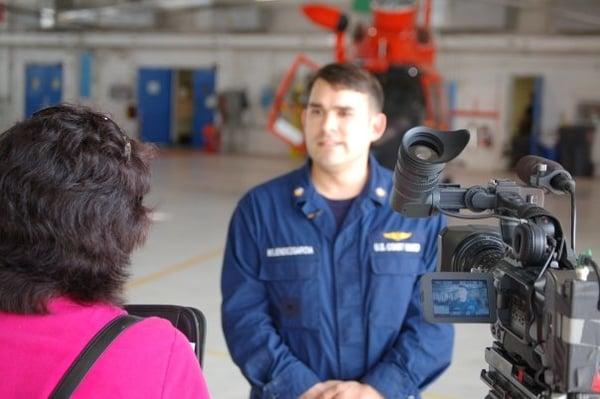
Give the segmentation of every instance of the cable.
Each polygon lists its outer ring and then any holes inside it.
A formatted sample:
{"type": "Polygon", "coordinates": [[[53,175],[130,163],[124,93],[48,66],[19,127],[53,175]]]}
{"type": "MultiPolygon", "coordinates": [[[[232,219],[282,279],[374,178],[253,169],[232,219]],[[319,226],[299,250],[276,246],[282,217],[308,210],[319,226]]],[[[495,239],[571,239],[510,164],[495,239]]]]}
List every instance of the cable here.
{"type": "MultiPolygon", "coordinates": [[[[592,257],[588,257],[588,260],[591,264],[594,269],[596,273],[598,278],[599,292],[600,293],[600,269],[596,263],[590,258],[592,257]]],[[[597,307],[599,311],[600,309],[600,295],[599,296],[598,304],[597,307]]]]}
{"type": "Polygon", "coordinates": [[[565,246],[565,240],[563,236],[560,241],[560,246],[558,251],[558,255],[557,257],[559,261],[562,259],[563,254],[565,246]]]}
{"type": "MultiPolygon", "coordinates": [[[[597,276],[597,281],[599,288],[599,294],[600,292],[600,269],[598,265],[596,263],[590,256],[586,255],[581,255],[580,258],[581,264],[586,264],[591,265],[595,272],[597,276]]],[[[597,305],[597,309],[600,310],[600,294],[599,297],[597,305]]]]}
{"type": "Polygon", "coordinates": [[[534,378],[535,382],[539,385],[544,387],[548,393],[549,395],[551,392],[551,387],[541,378],[543,373],[548,369],[546,367],[542,367],[535,373],[534,378]]]}
{"type": "Polygon", "coordinates": [[[529,300],[529,307],[530,317],[528,321],[529,322],[527,326],[527,333],[529,337],[528,330],[535,320],[535,313],[533,308],[534,304],[535,289],[534,287],[535,283],[540,279],[550,264],[553,257],[556,251],[556,247],[553,245],[551,252],[546,261],[540,272],[536,278],[532,287],[529,300]]]}
{"type": "Polygon", "coordinates": [[[554,246],[550,254],[540,272],[537,277],[535,281],[538,281],[551,263],[552,258],[556,251],[556,247],[554,246]]]}
{"type": "Polygon", "coordinates": [[[574,191],[568,191],[570,192],[571,204],[571,246],[574,253],[576,253],[576,204],[575,195],[574,191]]]}

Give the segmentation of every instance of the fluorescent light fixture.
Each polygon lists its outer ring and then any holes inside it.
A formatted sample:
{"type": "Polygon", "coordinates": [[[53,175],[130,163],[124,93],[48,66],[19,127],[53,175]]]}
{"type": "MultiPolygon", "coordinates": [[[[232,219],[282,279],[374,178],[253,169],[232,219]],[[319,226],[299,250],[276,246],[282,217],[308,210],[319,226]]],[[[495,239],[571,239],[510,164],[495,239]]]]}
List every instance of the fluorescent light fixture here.
{"type": "Polygon", "coordinates": [[[93,10],[85,9],[81,9],[77,10],[71,10],[59,12],[57,20],[61,23],[71,23],[75,22],[80,23],[91,23],[95,21],[97,17],[97,12],[93,10]]]}
{"type": "Polygon", "coordinates": [[[42,8],[40,11],[40,27],[43,29],[50,29],[54,27],[55,25],[56,20],[55,16],[56,14],[54,9],[52,8],[42,8]]]}
{"type": "Polygon", "coordinates": [[[213,0],[155,0],[154,4],[159,7],[165,9],[183,9],[187,8],[200,7],[212,5],[213,0]]]}

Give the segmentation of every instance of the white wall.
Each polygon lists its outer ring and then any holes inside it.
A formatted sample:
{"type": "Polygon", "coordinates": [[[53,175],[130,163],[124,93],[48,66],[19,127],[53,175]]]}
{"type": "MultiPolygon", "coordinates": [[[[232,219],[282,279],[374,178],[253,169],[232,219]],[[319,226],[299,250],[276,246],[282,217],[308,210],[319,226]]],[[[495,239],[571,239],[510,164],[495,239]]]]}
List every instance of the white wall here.
{"type": "Polygon", "coordinates": [[[437,29],[469,31],[496,30],[501,30],[507,27],[507,7],[503,4],[496,4],[492,2],[480,1],[448,0],[433,0],[432,5],[432,13],[431,18],[432,26],[437,29]]]}
{"type": "Polygon", "coordinates": [[[7,48],[0,48],[0,131],[2,131],[12,123],[10,121],[12,113],[9,108],[10,104],[10,67],[11,63],[10,50],[7,48]]]}
{"type": "Polygon", "coordinates": [[[5,60],[0,62],[0,102],[2,98],[8,99],[5,109],[5,116],[0,122],[0,128],[6,128],[18,120],[23,118],[25,110],[25,69],[27,64],[36,63],[63,63],[63,102],[74,102],[78,101],[77,87],[78,83],[77,58],[77,51],[63,48],[41,48],[9,49],[0,47],[7,56],[5,60]],[[7,83],[1,84],[4,78],[8,75],[7,83]],[[2,89],[3,85],[7,89],[2,89]]]}
{"type": "Polygon", "coordinates": [[[504,168],[502,153],[506,140],[506,126],[505,119],[506,111],[505,107],[507,92],[507,76],[490,62],[475,56],[449,54],[440,54],[438,63],[441,74],[446,80],[456,82],[456,98],[455,109],[463,111],[485,112],[494,111],[498,112],[499,118],[491,118],[475,116],[454,116],[450,128],[455,129],[468,128],[472,134],[471,140],[467,149],[460,158],[467,166],[479,169],[495,170],[504,168]],[[480,127],[484,125],[488,126],[492,135],[493,143],[491,147],[477,147],[476,127],[480,127]]]}
{"type": "Polygon", "coordinates": [[[126,50],[104,49],[96,49],[93,53],[91,98],[88,102],[106,112],[110,113],[112,117],[125,131],[129,135],[133,137],[138,137],[137,124],[137,120],[128,118],[126,114],[128,103],[135,100],[136,94],[136,69],[132,68],[133,60],[132,53],[126,50]],[[110,93],[110,89],[114,86],[125,86],[131,89],[133,98],[129,100],[111,98],[110,93]]]}
{"type": "MultiPolygon", "coordinates": [[[[251,108],[247,111],[245,135],[246,153],[280,155],[289,153],[287,147],[275,137],[268,133],[266,128],[267,118],[266,112],[260,106],[260,98],[262,90],[266,85],[278,83],[282,75],[290,66],[297,55],[297,51],[276,50],[232,49],[223,49],[182,51],[178,49],[166,49],[159,51],[149,49],[125,51],[117,57],[108,50],[103,50],[104,55],[97,58],[104,59],[101,65],[94,65],[101,71],[95,87],[95,103],[112,113],[114,117],[128,132],[137,134],[137,124],[135,120],[127,119],[125,114],[126,102],[116,102],[108,97],[109,86],[116,82],[123,83],[130,82],[135,91],[137,83],[137,70],[142,67],[165,67],[177,69],[189,69],[217,67],[217,91],[232,89],[246,89],[251,108]]],[[[329,55],[329,51],[313,51],[310,57],[319,62],[327,62],[329,55]]]]}
{"type": "MultiPolygon", "coordinates": [[[[514,77],[522,75],[535,75],[544,77],[541,129],[541,141],[547,145],[554,145],[556,141],[556,131],[562,118],[566,117],[568,121],[573,122],[578,101],[600,99],[600,54],[578,54],[554,52],[517,51],[513,52],[478,52],[477,54],[464,51],[442,51],[438,58],[438,66],[445,79],[457,81],[457,108],[464,109],[494,110],[499,112],[500,122],[494,136],[495,144],[493,149],[472,147],[463,157],[468,166],[483,169],[494,169],[502,164],[502,150],[511,137],[510,126],[510,113],[512,109],[510,102],[512,97],[511,88],[514,77]]],[[[495,127],[497,122],[493,119],[463,118],[455,118],[455,128],[463,127],[471,122],[486,122],[495,127]]]]}
{"type": "Polygon", "coordinates": [[[326,62],[329,58],[329,48],[331,41],[328,35],[315,35],[311,37],[281,36],[197,35],[146,35],[124,34],[42,35],[21,33],[0,37],[0,51],[13,53],[0,61],[0,91],[2,76],[8,83],[8,92],[13,93],[7,113],[10,117],[0,126],[6,128],[24,115],[25,72],[25,64],[33,62],[53,63],[62,61],[65,80],[63,86],[63,101],[80,102],[96,106],[107,112],[132,136],[138,136],[137,120],[127,118],[127,105],[135,101],[137,86],[137,70],[142,67],[162,67],[186,69],[217,67],[217,90],[243,88],[247,90],[250,103],[254,106],[248,111],[248,153],[285,154],[289,151],[286,146],[272,135],[266,133],[266,112],[260,108],[260,94],[265,85],[277,83],[302,48],[317,61],[326,62]],[[91,51],[93,56],[92,77],[92,97],[84,100],[78,99],[79,69],[79,55],[81,50],[91,51]],[[131,87],[134,96],[132,100],[110,97],[110,88],[116,85],[131,87]],[[14,66],[11,71],[3,66],[10,60],[14,66]]]}
{"type": "MultiPolygon", "coordinates": [[[[245,88],[253,108],[249,109],[247,151],[251,153],[274,154],[288,153],[286,147],[265,130],[266,112],[260,108],[260,93],[265,86],[277,82],[299,52],[304,52],[320,64],[332,61],[331,38],[328,34],[310,35],[243,35],[80,34],[76,35],[29,34],[22,36],[8,34],[0,38],[0,99],[5,92],[11,95],[7,121],[2,121],[3,127],[24,115],[24,66],[30,62],[62,62],[64,70],[64,100],[77,102],[79,49],[91,50],[94,56],[92,98],[88,101],[107,111],[132,135],[137,135],[137,123],[126,116],[128,100],[110,98],[110,88],[116,84],[130,86],[135,98],[138,68],[157,66],[188,69],[217,66],[217,90],[245,88]]],[[[511,87],[512,79],[519,75],[542,75],[545,79],[542,127],[543,138],[550,144],[562,115],[572,118],[578,100],[600,99],[600,44],[595,38],[575,36],[566,38],[540,37],[520,38],[498,35],[456,35],[439,38],[438,66],[446,80],[457,82],[457,108],[498,111],[499,119],[455,118],[455,127],[486,123],[492,128],[494,145],[489,148],[473,147],[462,157],[469,166],[481,169],[502,168],[502,151],[510,137],[509,131],[511,87]]]]}

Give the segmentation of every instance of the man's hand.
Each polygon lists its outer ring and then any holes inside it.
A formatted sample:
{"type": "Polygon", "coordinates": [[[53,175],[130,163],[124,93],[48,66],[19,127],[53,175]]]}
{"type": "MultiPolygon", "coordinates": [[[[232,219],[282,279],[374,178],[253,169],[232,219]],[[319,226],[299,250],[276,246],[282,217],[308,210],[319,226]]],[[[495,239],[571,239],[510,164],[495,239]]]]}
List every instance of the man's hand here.
{"type": "Polygon", "coordinates": [[[320,398],[320,394],[329,389],[339,384],[343,384],[345,381],[335,380],[329,380],[327,381],[318,383],[314,385],[300,396],[299,399],[316,399],[320,398]]]}
{"type": "Polygon", "coordinates": [[[346,381],[339,383],[330,385],[314,398],[317,399],[385,399],[381,394],[368,384],[364,384],[354,381],[346,381]]]}

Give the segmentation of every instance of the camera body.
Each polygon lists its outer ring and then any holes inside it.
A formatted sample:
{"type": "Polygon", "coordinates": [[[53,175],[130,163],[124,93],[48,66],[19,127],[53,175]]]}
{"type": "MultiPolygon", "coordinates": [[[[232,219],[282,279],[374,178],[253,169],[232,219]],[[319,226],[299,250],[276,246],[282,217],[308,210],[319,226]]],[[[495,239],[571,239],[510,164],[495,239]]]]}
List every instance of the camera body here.
{"type": "Polygon", "coordinates": [[[599,292],[597,280],[582,281],[574,270],[552,268],[547,270],[542,278],[538,278],[539,271],[534,268],[525,269],[517,267],[513,262],[503,259],[492,270],[497,301],[497,318],[490,328],[495,341],[493,346],[485,350],[485,358],[490,368],[482,373],[482,378],[493,392],[514,392],[515,397],[550,397],[554,394],[565,394],[571,398],[599,398],[600,386],[598,342],[600,326],[597,322],[600,316],[597,306],[599,292]]]}
{"type": "Polygon", "coordinates": [[[508,180],[492,179],[488,185],[462,188],[458,185],[442,185],[437,182],[446,162],[458,155],[469,139],[466,131],[440,132],[419,127],[406,132],[401,146],[394,176],[395,191],[391,201],[395,210],[411,217],[426,217],[438,212],[451,216],[461,217],[460,210],[467,209],[473,212],[470,218],[485,211],[484,216],[499,218],[499,226],[481,225],[452,226],[445,229],[440,234],[438,272],[426,274],[421,281],[421,293],[425,318],[431,322],[474,323],[490,323],[493,345],[484,350],[488,370],[482,370],[481,378],[490,388],[488,398],[564,398],[577,399],[600,398],[600,294],[597,265],[589,258],[576,258],[573,249],[567,245],[560,222],[549,212],[542,207],[544,191],[574,190],[574,180],[555,163],[550,172],[537,166],[538,159],[527,158],[525,174],[533,174],[527,182],[536,187],[525,187],[508,180]],[[541,182],[546,186],[533,184],[541,182]]]}
{"type": "MultiPolygon", "coordinates": [[[[504,393],[510,393],[512,398],[550,398],[552,393],[568,393],[570,398],[587,398],[600,397],[594,392],[600,392],[600,358],[598,348],[600,313],[597,308],[599,291],[597,281],[593,279],[582,280],[575,270],[550,268],[539,278],[540,267],[523,268],[511,257],[502,257],[489,267],[487,272],[469,272],[449,271],[426,274],[422,280],[422,294],[425,317],[432,322],[471,323],[490,323],[492,336],[494,340],[493,346],[485,350],[485,359],[490,368],[482,372],[482,378],[496,395],[491,397],[505,398],[504,393]],[[460,300],[455,296],[465,287],[468,300],[477,299],[475,307],[455,305],[460,300]]],[[[451,251],[456,255],[466,243],[460,242],[454,247],[443,247],[442,252],[451,251]]],[[[476,231],[465,239],[477,241],[477,234],[482,234],[482,241],[486,242],[488,231],[480,232],[476,231]]],[[[459,235],[464,237],[466,229],[460,228],[459,235]]],[[[454,230],[448,229],[443,234],[452,234],[454,230]]]]}

